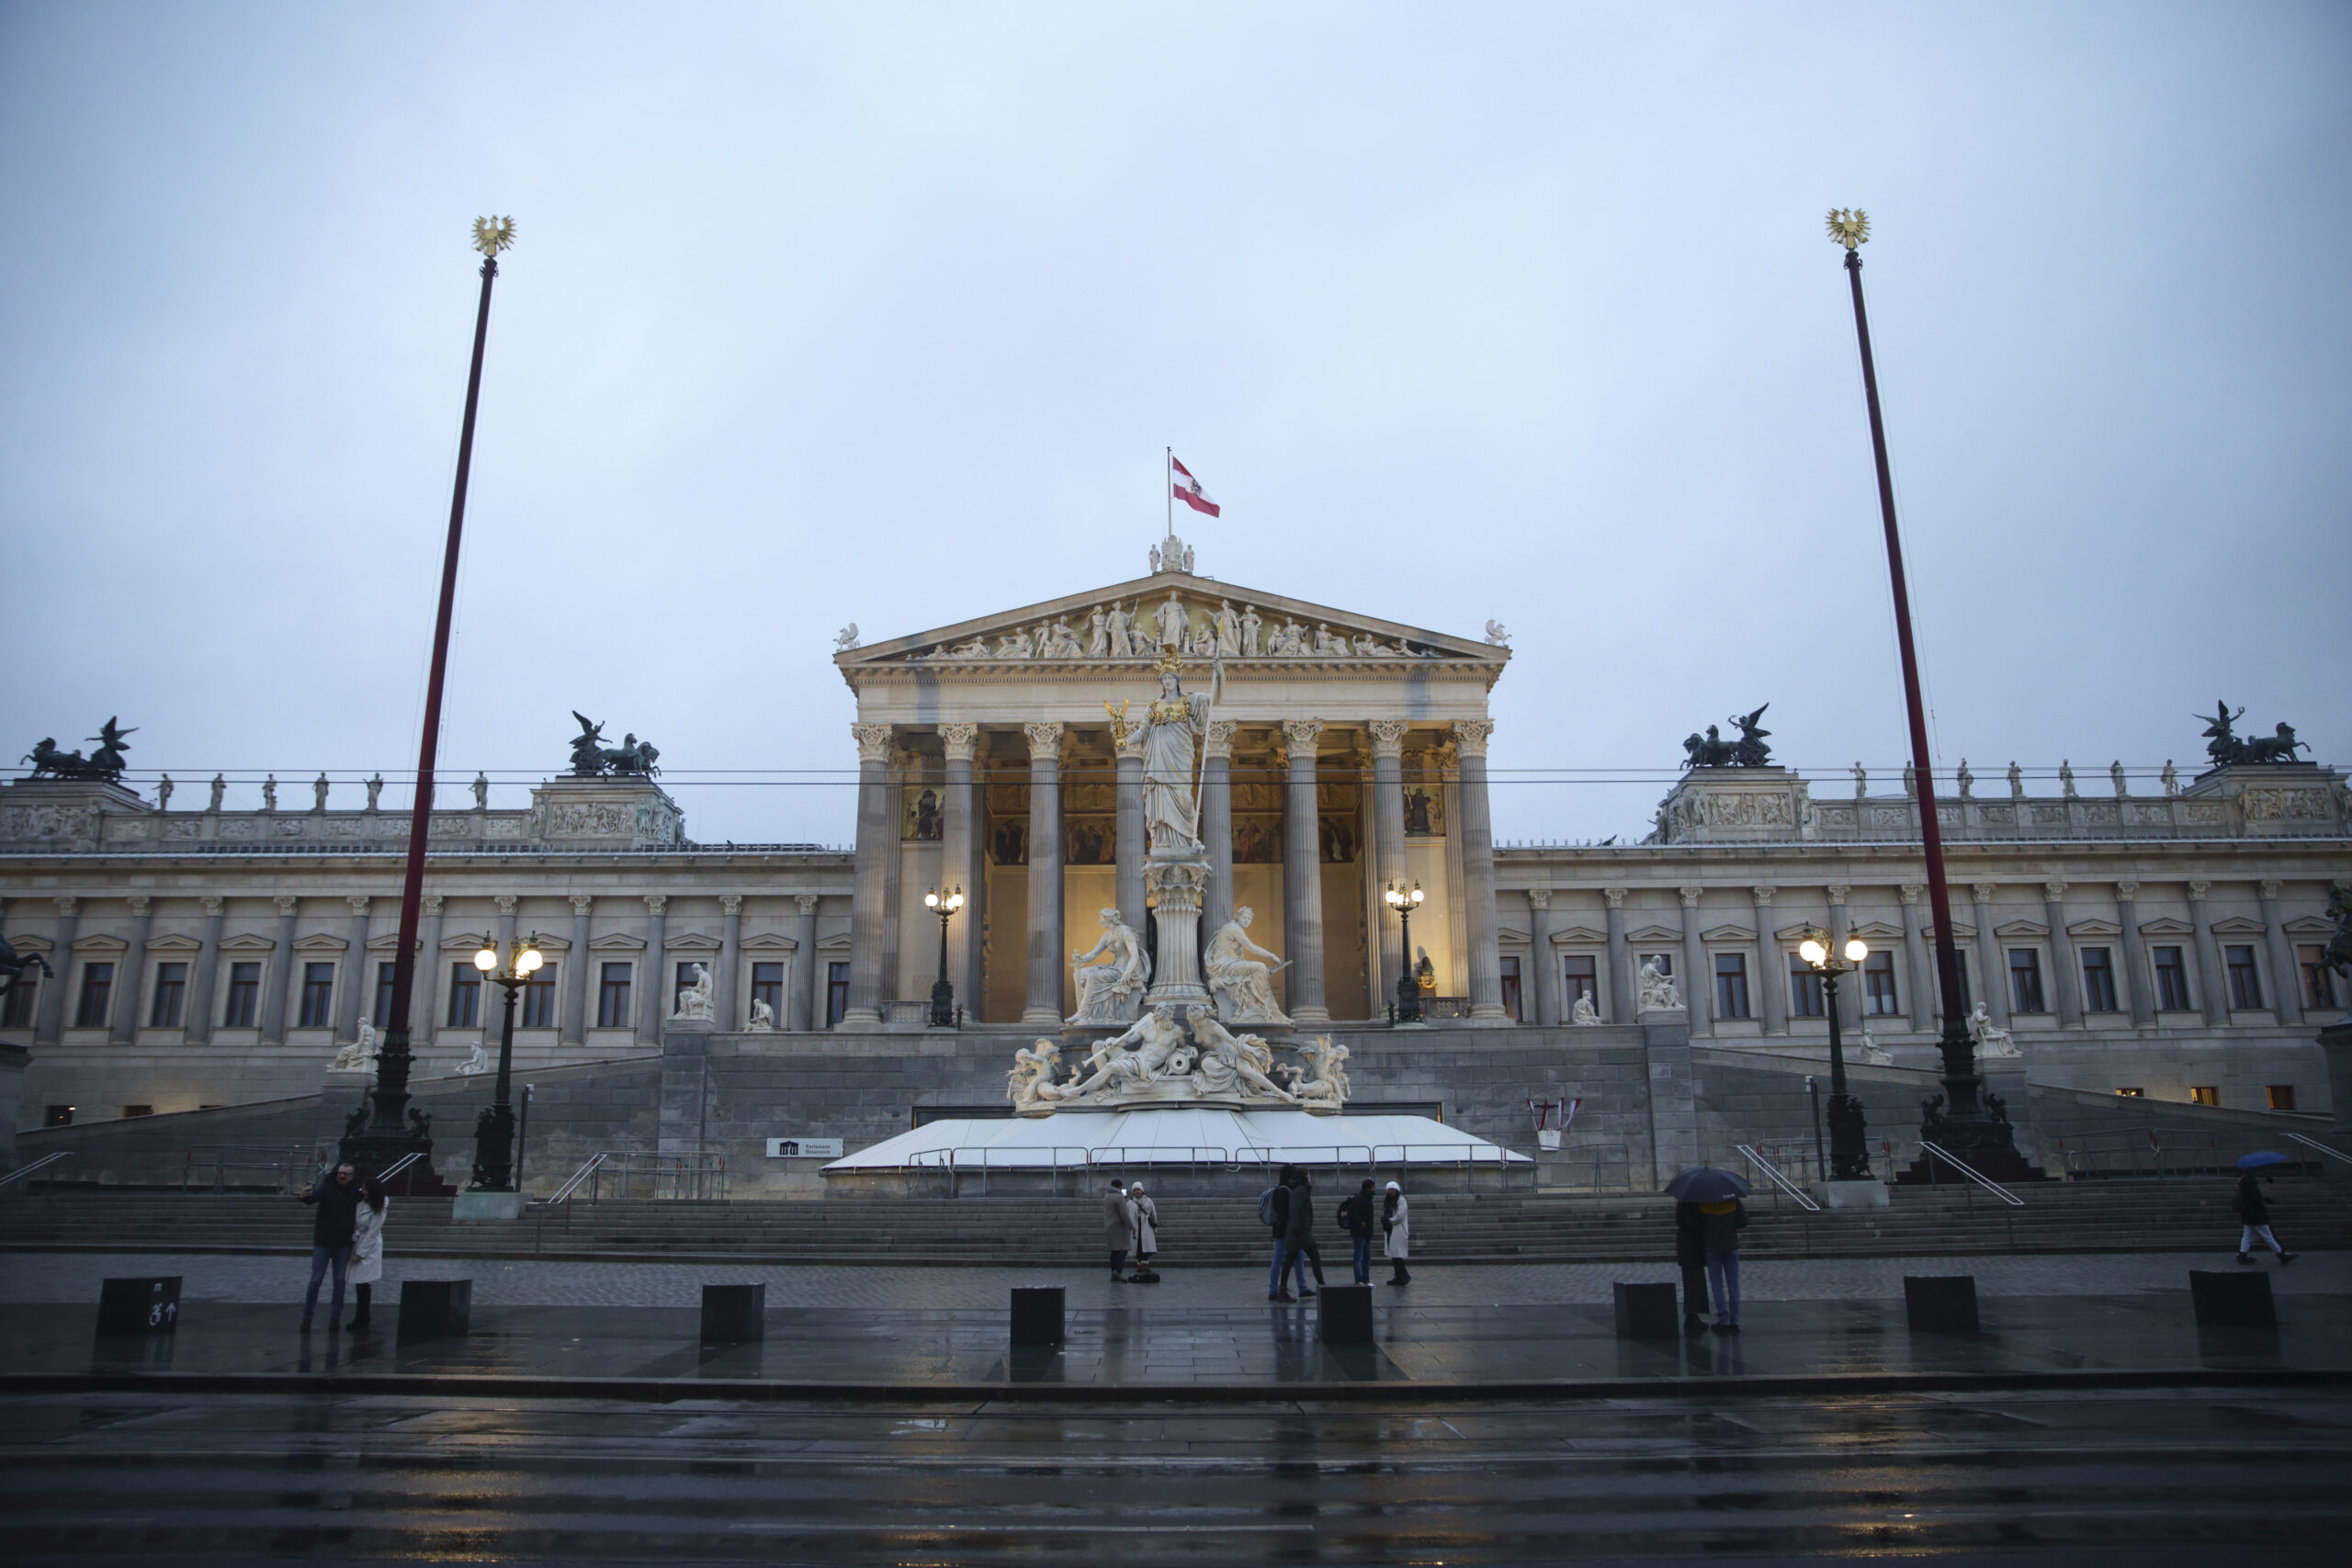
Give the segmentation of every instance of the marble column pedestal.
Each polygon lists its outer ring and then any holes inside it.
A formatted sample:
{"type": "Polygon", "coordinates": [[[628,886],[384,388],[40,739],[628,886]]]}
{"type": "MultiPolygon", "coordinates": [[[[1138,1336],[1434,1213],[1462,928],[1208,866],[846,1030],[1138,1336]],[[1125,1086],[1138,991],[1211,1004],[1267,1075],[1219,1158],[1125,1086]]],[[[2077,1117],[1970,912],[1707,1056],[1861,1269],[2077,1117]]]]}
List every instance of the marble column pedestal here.
{"type": "Polygon", "coordinates": [[[1147,859],[1144,874],[1147,896],[1158,923],[1153,981],[1146,996],[1146,1006],[1198,1004],[1214,1007],[1202,978],[1198,921],[1210,869],[1206,855],[1190,850],[1178,855],[1165,856],[1156,852],[1147,859]]]}

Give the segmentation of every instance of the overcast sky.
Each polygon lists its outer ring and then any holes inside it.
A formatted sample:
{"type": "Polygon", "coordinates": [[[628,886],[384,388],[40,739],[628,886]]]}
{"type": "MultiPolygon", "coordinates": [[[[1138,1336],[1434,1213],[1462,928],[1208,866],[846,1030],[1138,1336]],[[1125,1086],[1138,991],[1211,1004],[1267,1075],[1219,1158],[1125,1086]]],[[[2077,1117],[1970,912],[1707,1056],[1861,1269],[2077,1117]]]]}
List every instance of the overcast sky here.
{"type": "Polygon", "coordinates": [[[1566,6],[132,6],[14,3],[0,18],[0,502],[12,671],[0,694],[0,742],[80,741],[119,712],[142,779],[352,777],[412,769],[476,289],[467,229],[483,212],[518,220],[493,310],[442,753],[445,781],[492,772],[503,805],[564,761],[573,707],[657,740],[699,840],[849,840],[850,696],[827,660],[844,621],[873,641],[1140,575],[1161,528],[1160,449],[1171,443],[1227,510],[1179,525],[1219,579],[1459,634],[1504,621],[1517,654],[1495,694],[1501,839],[1637,836],[1664,784],[1566,782],[1600,768],[1671,777],[1685,733],[1767,701],[1778,755],[1845,794],[1855,759],[1888,778],[1905,755],[1901,693],[1849,299],[1824,210],[1867,208],[1866,276],[1940,766],[2141,769],[2200,757],[2196,710],[2226,696],[2261,733],[2290,720],[2326,761],[2352,761],[2345,664],[2352,10],[2340,5],[1566,6]]]}

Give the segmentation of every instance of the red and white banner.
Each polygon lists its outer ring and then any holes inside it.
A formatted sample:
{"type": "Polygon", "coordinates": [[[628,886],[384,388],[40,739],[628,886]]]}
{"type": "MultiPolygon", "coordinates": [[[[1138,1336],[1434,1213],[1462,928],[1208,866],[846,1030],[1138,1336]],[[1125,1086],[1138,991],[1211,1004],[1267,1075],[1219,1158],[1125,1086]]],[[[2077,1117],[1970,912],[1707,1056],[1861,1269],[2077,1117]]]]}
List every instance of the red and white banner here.
{"type": "Polygon", "coordinates": [[[1216,517],[1221,515],[1221,508],[1205,492],[1198,481],[1180,460],[1174,459],[1171,453],[1169,458],[1173,498],[1185,502],[1196,511],[1216,517]]]}

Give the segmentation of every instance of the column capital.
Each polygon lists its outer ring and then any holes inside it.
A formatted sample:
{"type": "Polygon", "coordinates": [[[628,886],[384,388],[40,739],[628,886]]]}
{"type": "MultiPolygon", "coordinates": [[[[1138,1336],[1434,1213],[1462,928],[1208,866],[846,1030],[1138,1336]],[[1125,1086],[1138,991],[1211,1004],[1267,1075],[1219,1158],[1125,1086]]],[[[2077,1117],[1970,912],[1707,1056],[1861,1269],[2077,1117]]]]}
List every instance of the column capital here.
{"type": "MultiPolygon", "coordinates": [[[[1229,760],[1239,726],[1237,721],[1211,720],[1203,745],[1203,760],[1220,757],[1229,760]]],[[[1141,745],[1141,732],[1139,728],[1129,732],[1131,741],[1139,749],[1141,745]]]]}
{"type": "Polygon", "coordinates": [[[589,916],[592,912],[594,902],[594,896],[586,894],[573,894],[569,896],[571,904],[575,915],[583,918],[589,916]]]}
{"type": "MultiPolygon", "coordinates": [[[[1121,760],[1140,760],[1145,756],[1146,735],[1145,728],[1142,725],[1130,725],[1114,740],[1114,756],[1121,760]]],[[[1214,721],[1211,729],[1227,729],[1228,740],[1234,727],[1223,721],[1214,721]]],[[[1213,737],[1204,742],[1204,755],[1217,754],[1214,750],[1215,741],[1213,737]]]]}
{"type": "Polygon", "coordinates": [[[2045,900],[2053,903],[2063,901],[2068,886],[2065,882],[2058,880],[2045,881],[2043,887],[2045,900]]]}
{"type": "Polygon", "coordinates": [[[1694,886],[1677,888],[1683,908],[1687,909],[1696,908],[1704,890],[1702,887],[1694,886]]]}
{"type": "Polygon", "coordinates": [[[854,723],[851,727],[861,763],[888,761],[892,728],[887,724],[854,723]]]}
{"type": "Polygon", "coordinates": [[[942,741],[945,759],[950,761],[973,761],[980,728],[975,723],[952,721],[940,723],[936,728],[942,741]]]}
{"type": "Polygon", "coordinates": [[[2188,896],[2192,902],[2201,902],[2206,898],[2211,885],[2210,881],[2200,880],[2193,880],[2187,883],[2188,896]]]}
{"type": "Polygon", "coordinates": [[[446,896],[438,894],[422,895],[421,903],[422,913],[437,917],[443,913],[446,904],[446,896]]]}
{"type": "Polygon", "coordinates": [[[804,917],[813,916],[820,902],[820,896],[809,894],[799,894],[794,896],[800,913],[804,917]]]}
{"type": "Polygon", "coordinates": [[[61,917],[72,917],[77,914],[79,902],[78,896],[58,896],[52,900],[61,917]]]}
{"type": "Polygon", "coordinates": [[[1060,722],[1030,722],[1023,725],[1033,761],[1042,754],[1052,754],[1058,766],[1059,753],[1066,728],[1060,722]]]}
{"type": "Polygon", "coordinates": [[[643,896],[643,900],[650,913],[660,916],[665,912],[669,896],[655,894],[643,896]]]}
{"type": "Polygon", "coordinates": [[[1612,909],[1622,908],[1628,890],[1623,887],[1603,887],[1601,891],[1607,908],[1612,909]]]}
{"type": "Polygon", "coordinates": [[[2119,881],[2114,884],[2118,899],[2128,901],[2135,899],[2140,885],[2137,881],[2119,881]]]}
{"type": "Polygon", "coordinates": [[[299,909],[300,899],[297,896],[281,895],[272,897],[280,917],[290,918],[296,915],[299,909]]]}
{"type": "Polygon", "coordinates": [[[720,896],[719,901],[724,914],[730,916],[739,915],[744,899],[741,894],[726,894],[720,896]]]}
{"type": "Polygon", "coordinates": [[[2275,900],[2279,895],[2284,884],[2278,879],[2272,878],[2260,880],[2258,887],[2261,897],[2267,900],[2275,900]]]}
{"type": "Polygon", "coordinates": [[[126,900],[135,916],[145,916],[150,912],[151,897],[143,894],[129,895],[126,900]]]}
{"type": "Polygon", "coordinates": [[[221,896],[208,895],[200,897],[200,901],[207,917],[219,917],[222,912],[225,901],[221,896]]]}
{"type": "Polygon", "coordinates": [[[1750,890],[1755,902],[1759,908],[1769,908],[1772,904],[1777,889],[1774,885],[1759,885],[1753,886],[1750,890]]]}
{"type": "Polygon", "coordinates": [[[1906,883],[1899,886],[1900,900],[1905,905],[1915,906],[1919,904],[1926,891],[1924,885],[1906,883]]]}
{"type": "Polygon", "coordinates": [[[1554,891],[1547,888],[1531,888],[1526,890],[1525,895],[1532,909],[1547,909],[1554,891]]]}
{"type": "Polygon", "coordinates": [[[1972,885],[1972,892],[1974,901],[1978,903],[1990,903],[1997,891],[1997,885],[1990,882],[1979,882],[1972,885]]]}
{"type": "Polygon", "coordinates": [[[494,901],[502,916],[512,918],[515,913],[519,899],[517,896],[510,894],[494,896],[494,901]]]}
{"type": "Polygon", "coordinates": [[[1456,720],[1452,727],[1462,756],[1484,759],[1495,725],[1492,719],[1456,720]]]}
{"type": "Polygon", "coordinates": [[[360,896],[347,896],[345,900],[355,917],[364,917],[368,913],[372,904],[372,896],[358,895],[360,896]]]}
{"type": "Polygon", "coordinates": [[[1375,759],[1394,759],[1401,761],[1404,739],[1409,728],[1409,721],[1391,719],[1374,719],[1368,722],[1367,728],[1373,741],[1373,753],[1375,759]]]}
{"type": "Polygon", "coordinates": [[[1842,905],[1847,902],[1850,892],[1850,885],[1826,885],[1825,889],[1829,902],[1833,905],[1842,905]]]}
{"type": "Polygon", "coordinates": [[[1310,759],[1324,727],[1323,721],[1313,718],[1283,720],[1281,726],[1287,744],[1294,756],[1303,750],[1309,754],[1310,759]]]}

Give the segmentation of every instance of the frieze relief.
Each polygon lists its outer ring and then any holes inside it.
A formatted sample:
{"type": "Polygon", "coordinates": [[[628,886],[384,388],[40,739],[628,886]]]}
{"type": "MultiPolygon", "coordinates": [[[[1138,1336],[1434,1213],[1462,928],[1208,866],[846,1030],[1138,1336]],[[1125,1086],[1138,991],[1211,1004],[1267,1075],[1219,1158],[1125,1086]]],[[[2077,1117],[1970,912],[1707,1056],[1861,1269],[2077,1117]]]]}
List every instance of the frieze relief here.
{"type": "Polygon", "coordinates": [[[940,642],[904,655],[909,661],[990,662],[1048,660],[1144,660],[1157,659],[1162,647],[1173,647],[1186,658],[1236,660],[1419,660],[1454,657],[1400,637],[1387,637],[1359,627],[1319,621],[1310,626],[1286,615],[1263,613],[1254,604],[1221,597],[1214,600],[1172,591],[1164,597],[1114,601],[1022,626],[1001,628],[957,642],[940,642]]]}
{"type": "Polygon", "coordinates": [[[2239,801],[2246,819],[2251,822],[2290,820],[2328,820],[2335,815],[2324,792],[2309,789],[2265,789],[2248,788],[2240,795],[2239,801]]]}

